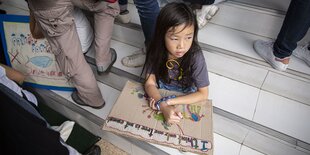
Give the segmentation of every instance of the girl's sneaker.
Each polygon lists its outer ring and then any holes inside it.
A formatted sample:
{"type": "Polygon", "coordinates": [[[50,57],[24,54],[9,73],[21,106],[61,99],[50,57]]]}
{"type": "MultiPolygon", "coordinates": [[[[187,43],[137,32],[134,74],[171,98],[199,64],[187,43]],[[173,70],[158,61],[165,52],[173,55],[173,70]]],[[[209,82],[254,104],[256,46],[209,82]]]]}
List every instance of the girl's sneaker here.
{"type": "Polygon", "coordinates": [[[198,24],[199,29],[203,28],[212,18],[218,11],[219,10],[218,6],[214,5],[204,5],[200,10],[196,10],[196,16],[198,24]]]}
{"type": "Polygon", "coordinates": [[[131,19],[130,15],[128,10],[123,10],[125,11],[121,11],[119,15],[118,15],[116,19],[122,23],[129,23],[131,19]]]}

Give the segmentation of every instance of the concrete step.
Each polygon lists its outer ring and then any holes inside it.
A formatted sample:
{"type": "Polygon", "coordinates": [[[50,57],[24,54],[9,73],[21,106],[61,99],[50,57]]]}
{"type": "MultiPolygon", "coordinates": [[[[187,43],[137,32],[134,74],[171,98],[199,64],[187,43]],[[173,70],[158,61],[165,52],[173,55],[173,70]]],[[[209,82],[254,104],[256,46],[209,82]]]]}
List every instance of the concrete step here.
{"type": "MultiPolygon", "coordinates": [[[[211,70],[209,74],[211,82],[210,89],[210,99],[212,99],[215,107],[245,119],[280,132],[297,139],[302,142],[304,141],[308,143],[308,135],[307,130],[310,129],[310,126],[303,123],[309,117],[310,109],[309,105],[304,104],[280,95],[274,94],[272,89],[267,87],[270,83],[283,80],[276,78],[272,79],[273,74],[270,72],[264,81],[264,87],[260,88],[255,87],[212,72],[211,70]],[[272,113],[276,107],[278,113],[272,113]]],[[[129,45],[116,41],[112,41],[112,47],[115,48],[118,54],[118,59],[115,64],[114,67],[125,72],[129,72],[139,77],[142,68],[128,68],[123,66],[120,62],[120,58],[128,54],[132,54],[137,49],[129,45]]],[[[88,56],[92,57],[94,56],[91,51],[88,56]]],[[[291,81],[288,81],[288,83],[295,84],[291,81]]],[[[299,89],[303,91],[303,88],[299,89]]]]}
{"type": "MultiPolygon", "coordinates": [[[[199,31],[198,39],[202,47],[208,50],[208,46],[211,47],[217,48],[216,52],[220,52],[239,58],[244,59],[250,62],[262,64],[264,66],[270,66],[262,60],[255,52],[253,48],[253,42],[258,39],[269,40],[276,37],[281,27],[284,16],[278,13],[272,12],[272,10],[261,10],[264,8],[253,8],[251,7],[233,3],[229,1],[219,4],[220,10],[213,18],[207,26],[199,31]]],[[[130,38],[131,35],[122,34],[123,30],[115,28],[114,35],[115,39],[137,46],[142,46],[144,38],[140,30],[137,26],[132,26],[132,24],[140,25],[140,23],[136,8],[132,3],[128,7],[132,18],[131,25],[120,24],[121,26],[133,29],[138,31],[138,33],[130,32],[130,34],[135,34],[136,38],[130,38]]],[[[310,79],[310,68],[303,62],[293,57],[290,63],[288,73],[298,76],[301,76],[310,79]]],[[[310,40],[310,33],[300,42],[303,43],[310,40]]]]}
{"type": "MultiPolygon", "coordinates": [[[[256,54],[252,46],[254,40],[261,39],[269,39],[261,35],[268,35],[269,33],[262,34],[263,30],[256,30],[259,21],[264,20],[266,21],[263,23],[274,23],[276,20],[280,26],[280,22],[284,16],[278,15],[276,17],[274,12],[264,10],[260,11],[257,7],[253,9],[252,7],[240,6],[229,2],[220,4],[220,10],[208,26],[199,32],[199,40],[203,48],[209,70],[209,71],[217,75],[255,87],[253,91],[258,97],[257,99],[262,96],[261,91],[264,91],[283,98],[291,100],[297,105],[301,104],[307,107],[310,105],[310,97],[307,92],[309,92],[309,78],[310,68],[294,57],[287,72],[279,72],[273,69],[256,54]],[[242,24],[238,30],[237,21],[238,16],[245,21],[254,19],[258,19],[256,23],[254,21],[250,21],[251,24],[242,24]],[[226,16],[236,18],[232,20],[228,20],[226,16]]],[[[143,36],[139,28],[129,25],[117,25],[115,29],[113,38],[119,41],[140,47],[143,42],[143,36]],[[135,38],[131,38],[131,36],[136,36],[135,38]]],[[[133,18],[132,22],[139,25],[138,16],[133,5],[129,7],[133,18]]],[[[251,120],[253,115],[251,114],[243,114],[236,110],[230,112],[251,120]]],[[[228,90],[223,86],[221,87],[217,87],[219,92],[222,90],[228,90]]],[[[250,103],[254,105],[258,104],[254,98],[250,103]]],[[[255,108],[246,103],[247,107],[251,107],[253,112],[255,108]]],[[[221,105],[226,105],[225,100],[222,100],[221,105]]],[[[269,32],[273,32],[273,28],[267,31],[269,32]]],[[[236,95],[243,96],[241,93],[236,95]]],[[[240,100],[235,100],[235,102],[239,101],[240,104],[240,100]]],[[[303,126],[298,127],[303,129],[303,126]]],[[[212,88],[212,83],[210,87],[212,88]]]]}
{"type": "MultiPolygon", "coordinates": [[[[259,34],[267,30],[252,31],[249,27],[254,25],[240,25],[242,29],[238,29],[233,20],[226,23],[223,20],[228,13],[239,12],[235,16],[244,18],[239,9],[251,14],[248,10],[256,10],[255,12],[266,14],[266,9],[259,11],[258,6],[254,7],[243,4],[238,7],[237,3],[228,2],[220,5],[221,9],[220,11],[206,28],[201,30],[199,38],[201,44],[203,48],[208,65],[211,83],[210,88],[210,97],[215,105],[215,113],[214,126],[216,135],[214,140],[226,138],[226,140],[218,140],[228,145],[215,144],[223,147],[216,150],[224,150],[214,154],[242,154],[240,150],[249,150],[247,146],[265,154],[294,154],[298,155],[309,154],[310,146],[310,138],[308,133],[310,125],[306,123],[310,113],[309,104],[310,100],[306,93],[309,92],[309,69],[302,63],[297,60],[293,60],[288,71],[283,73],[274,70],[254,53],[252,46],[252,42],[257,39],[270,39],[273,34],[259,34]],[[224,10],[222,15],[219,13],[224,10]]],[[[113,35],[112,47],[115,48],[118,54],[118,59],[113,68],[112,73],[102,77],[97,76],[98,83],[109,105],[101,111],[83,107],[78,107],[74,116],[74,120],[79,121],[87,126],[92,123],[99,124],[106,116],[109,110],[112,106],[122,88],[122,82],[128,79],[137,79],[141,72],[141,68],[126,68],[121,65],[120,60],[123,56],[129,55],[142,46],[144,41],[142,33],[139,27],[139,20],[134,5],[129,5],[133,20],[133,24],[124,25],[120,24],[115,25],[115,29],[113,35]],[[85,119],[80,118],[85,115],[85,119]]],[[[24,8],[24,2],[8,1],[0,7],[9,8],[8,12],[25,15],[29,14],[28,10],[24,8]]],[[[68,100],[65,104],[72,105],[70,99],[70,93],[56,92],[68,100]]],[[[63,111],[64,114],[69,113],[59,108],[58,111],[63,111]]],[[[274,16],[274,11],[269,11],[272,12],[267,14],[274,16]]],[[[88,56],[93,57],[91,51],[88,56]]],[[[273,31],[266,29],[271,33],[273,31]]]]}
{"type": "Polygon", "coordinates": [[[254,6],[270,9],[277,11],[286,12],[287,9],[289,5],[290,1],[291,0],[271,0],[273,1],[267,0],[229,0],[229,2],[235,2],[244,5],[250,5],[252,7],[256,7],[254,6]]]}
{"type": "MultiPolygon", "coordinates": [[[[241,31],[233,28],[215,24],[211,22],[205,29],[200,30],[199,40],[204,50],[204,54],[208,65],[211,83],[210,88],[210,99],[213,100],[214,106],[231,113],[293,137],[301,141],[308,143],[310,142],[307,131],[310,127],[309,125],[295,122],[304,122],[309,115],[310,98],[308,94],[310,85],[309,80],[309,72],[310,68],[298,60],[293,58],[290,68],[287,72],[279,72],[273,69],[254,52],[252,45],[254,40],[267,38],[257,34],[241,31]],[[273,108],[277,108],[277,113],[273,113],[273,108]]],[[[119,24],[115,26],[113,34],[114,39],[124,43],[140,47],[143,42],[143,36],[141,31],[136,25],[125,25],[119,24]],[[134,39],[130,36],[136,36],[134,39]]],[[[134,24],[138,19],[134,6],[130,6],[134,24]]],[[[116,50],[121,53],[120,59],[124,55],[130,55],[128,50],[120,48],[116,50]]],[[[141,71],[134,71],[139,76],[141,71]]],[[[117,65],[127,71],[129,69],[117,65]]],[[[256,13],[261,13],[257,10],[256,13]]]]}
{"type": "MultiPolygon", "coordinates": [[[[233,114],[230,114],[219,108],[215,107],[214,112],[214,121],[215,151],[215,155],[222,155],[226,154],[235,155],[242,154],[246,155],[264,154],[303,155],[309,154],[309,151],[305,150],[300,143],[300,146],[291,144],[293,143],[297,144],[297,140],[288,136],[285,141],[271,135],[281,134],[275,131],[259,125],[257,124],[249,126],[247,120],[241,118],[233,114]],[[274,134],[269,133],[274,132],[274,134]]],[[[90,124],[94,123],[101,127],[103,121],[106,117],[118,96],[127,79],[126,77],[119,76],[113,72],[117,71],[117,69],[113,67],[111,73],[103,76],[96,75],[100,89],[106,101],[107,105],[105,108],[99,110],[80,106],[76,104],[72,104],[73,102],[70,96],[70,92],[53,91],[58,94],[64,99],[64,101],[55,103],[47,102],[48,103],[59,111],[81,124],[94,133],[98,132],[102,137],[106,138],[110,141],[116,143],[121,148],[129,152],[140,148],[139,152],[154,154],[161,154],[161,150],[169,154],[183,154],[183,152],[159,145],[150,144],[160,150],[153,149],[149,152],[150,147],[148,143],[138,143],[134,140],[121,137],[102,131],[97,131],[99,127],[90,124]],[[137,149],[136,147],[132,145],[137,145],[137,149]],[[127,147],[131,145],[131,148],[127,147]]],[[[58,99],[52,93],[44,90],[37,91],[41,93],[47,92],[47,96],[51,96],[53,100],[58,99]]],[[[89,60],[90,64],[92,64],[94,60],[89,60]]],[[[91,65],[92,68],[95,72],[95,67],[91,65]]]]}

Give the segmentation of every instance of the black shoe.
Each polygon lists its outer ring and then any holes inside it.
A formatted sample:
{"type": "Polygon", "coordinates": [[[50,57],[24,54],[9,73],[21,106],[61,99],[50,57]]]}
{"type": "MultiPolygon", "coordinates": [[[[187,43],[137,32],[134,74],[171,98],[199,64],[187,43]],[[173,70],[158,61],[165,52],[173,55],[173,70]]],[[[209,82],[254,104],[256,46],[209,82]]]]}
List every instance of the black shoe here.
{"type": "Polygon", "coordinates": [[[115,50],[112,48],[110,48],[111,54],[111,62],[107,69],[103,71],[103,69],[101,69],[101,68],[97,66],[97,71],[99,75],[101,75],[109,72],[111,68],[115,62],[117,58],[117,54],[115,50]]]}
{"type": "Polygon", "coordinates": [[[124,10],[119,13],[120,15],[129,14],[129,12],[126,8],[126,10],[124,10]]]}
{"type": "Polygon", "coordinates": [[[98,106],[93,106],[89,105],[82,101],[80,97],[78,96],[77,91],[74,91],[71,95],[72,98],[74,102],[82,106],[87,106],[91,107],[95,109],[100,109],[104,107],[105,105],[105,101],[102,105],[98,106]]]}
{"type": "Polygon", "coordinates": [[[1,9],[0,10],[0,14],[6,14],[6,11],[1,9]]]}
{"type": "Polygon", "coordinates": [[[101,154],[101,150],[99,146],[97,145],[95,145],[89,149],[84,155],[100,155],[101,154]]]}

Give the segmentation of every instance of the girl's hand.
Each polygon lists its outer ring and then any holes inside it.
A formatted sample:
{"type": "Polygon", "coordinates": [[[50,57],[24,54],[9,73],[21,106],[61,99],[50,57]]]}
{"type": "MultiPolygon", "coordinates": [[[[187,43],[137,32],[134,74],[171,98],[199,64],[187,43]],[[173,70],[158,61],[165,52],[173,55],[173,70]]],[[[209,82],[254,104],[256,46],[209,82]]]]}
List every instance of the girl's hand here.
{"type": "Polygon", "coordinates": [[[150,97],[149,99],[148,97],[149,105],[151,108],[151,109],[156,110],[157,110],[156,105],[155,107],[156,102],[155,99],[150,97]]]}
{"type": "Polygon", "coordinates": [[[175,106],[172,106],[168,105],[164,102],[160,104],[160,108],[162,113],[163,113],[165,120],[168,123],[176,123],[180,122],[180,121],[183,117],[181,113],[181,112],[178,111],[175,106]]]}

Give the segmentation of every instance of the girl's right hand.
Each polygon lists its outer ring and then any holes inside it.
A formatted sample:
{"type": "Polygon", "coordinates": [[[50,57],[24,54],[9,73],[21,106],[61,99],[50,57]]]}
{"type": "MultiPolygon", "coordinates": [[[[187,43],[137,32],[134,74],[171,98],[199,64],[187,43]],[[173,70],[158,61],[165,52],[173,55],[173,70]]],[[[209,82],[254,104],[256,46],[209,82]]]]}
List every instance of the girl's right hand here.
{"type": "Polygon", "coordinates": [[[181,113],[181,112],[178,111],[175,106],[171,106],[166,104],[167,103],[164,103],[160,105],[161,112],[163,113],[165,120],[168,123],[176,123],[180,122],[180,121],[183,117],[181,113]]]}

